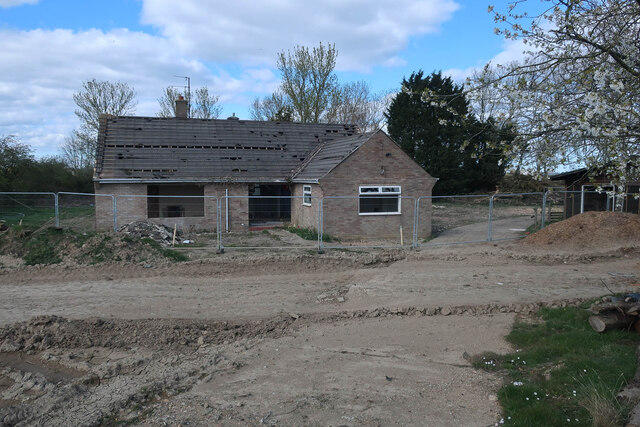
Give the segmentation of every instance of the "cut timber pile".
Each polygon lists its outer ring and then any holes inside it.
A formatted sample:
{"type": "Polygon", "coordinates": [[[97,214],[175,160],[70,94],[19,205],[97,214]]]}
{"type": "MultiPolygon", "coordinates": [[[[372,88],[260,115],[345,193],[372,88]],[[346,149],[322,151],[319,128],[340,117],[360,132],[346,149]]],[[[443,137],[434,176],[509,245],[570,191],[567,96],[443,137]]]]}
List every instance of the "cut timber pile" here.
{"type": "Polygon", "coordinates": [[[629,328],[633,325],[636,331],[640,332],[640,299],[636,294],[627,296],[623,299],[612,298],[612,300],[593,304],[589,310],[595,315],[589,317],[589,322],[593,329],[598,332],[603,332],[607,330],[629,328]]]}

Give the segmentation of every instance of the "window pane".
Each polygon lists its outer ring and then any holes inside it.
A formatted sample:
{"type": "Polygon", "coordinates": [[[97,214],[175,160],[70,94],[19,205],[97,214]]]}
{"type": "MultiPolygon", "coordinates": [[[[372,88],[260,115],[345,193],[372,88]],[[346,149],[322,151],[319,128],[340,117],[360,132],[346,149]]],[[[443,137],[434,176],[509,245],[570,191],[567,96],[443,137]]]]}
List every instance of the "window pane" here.
{"type": "Polygon", "coordinates": [[[379,187],[362,187],[364,188],[360,188],[360,193],[378,193],[379,191],[379,187]]]}
{"type": "Polygon", "coordinates": [[[399,197],[396,195],[390,195],[386,196],[360,196],[360,213],[399,213],[399,197]]]}

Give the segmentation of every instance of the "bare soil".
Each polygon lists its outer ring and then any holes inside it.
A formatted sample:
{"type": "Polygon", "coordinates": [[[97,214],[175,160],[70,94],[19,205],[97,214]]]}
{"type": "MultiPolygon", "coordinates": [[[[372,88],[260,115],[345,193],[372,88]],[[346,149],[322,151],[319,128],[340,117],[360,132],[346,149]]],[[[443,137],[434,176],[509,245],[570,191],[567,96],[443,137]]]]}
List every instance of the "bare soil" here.
{"type": "MultiPolygon", "coordinates": [[[[116,263],[85,266],[69,264],[25,267],[10,257],[1,257],[0,282],[0,425],[274,425],[470,425],[492,425],[500,419],[496,395],[502,379],[470,367],[469,357],[484,351],[505,352],[511,349],[504,338],[516,316],[529,317],[542,305],[561,307],[613,292],[636,290],[640,279],[640,249],[637,240],[606,239],[635,231],[625,220],[611,217],[595,226],[596,221],[563,224],[571,237],[585,231],[599,245],[588,245],[566,238],[550,243],[534,234],[523,241],[388,251],[327,251],[323,256],[303,249],[270,252],[230,250],[220,255],[193,248],[200,255],[191,262],[172,264],[151,259],[141,263],[116,263]]],[[[551,226],[539,233],[553,233],[551,226]]]]}

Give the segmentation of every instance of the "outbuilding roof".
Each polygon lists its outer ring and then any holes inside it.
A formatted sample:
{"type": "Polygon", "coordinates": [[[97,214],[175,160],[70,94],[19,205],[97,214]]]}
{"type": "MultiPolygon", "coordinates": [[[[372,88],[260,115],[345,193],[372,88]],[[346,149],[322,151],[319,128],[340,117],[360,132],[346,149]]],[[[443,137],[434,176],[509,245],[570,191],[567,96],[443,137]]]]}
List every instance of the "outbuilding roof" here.
{"type": "Polygon", "coordinates": [[[211,180],[246,181],[279,181],[293,178],[297,171],[306,178],[315,179],[336,160],[343,154],[349,155],[355,144],[362,142],[356,126],[337,124],[311,124],[238,120],[221,120],[145,117],[125,117],[103,116],[100,123],[95,178],[99,182],[136,180],[151,181],[206,181],[211,180]],[[313,153],[315,161],[308,160],[313,153]]]}

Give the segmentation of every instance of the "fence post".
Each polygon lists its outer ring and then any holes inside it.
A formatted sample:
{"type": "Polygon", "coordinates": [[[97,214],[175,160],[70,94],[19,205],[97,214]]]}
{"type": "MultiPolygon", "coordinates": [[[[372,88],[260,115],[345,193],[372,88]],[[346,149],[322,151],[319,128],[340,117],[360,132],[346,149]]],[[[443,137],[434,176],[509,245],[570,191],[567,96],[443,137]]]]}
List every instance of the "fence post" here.
{"type": "Polygon", "coordinates": [[[541,225],[540,227],[541,229],[545,227],[545,219],[546,215],[545,212],[547,201],[547,197],[549,193],[549,190],[546,190],[543,196],[542,204],[542,208],[541,225]]]}
{"type": "Polygon", "coordinates": [[[317,249],[318,254],[322,254],[324,253],[323,246],[323,225],[324,227],[323,220],[323,208],[324,198],[319,198],[318,209],[319,209],[318,214],[318,251],[317,249]]]}
{"type": "Polygon", "coordinates": [[[56,228],[59,228],[60,226],[59,207],[59,198],[57,193],[52,193],[54,197],[54,204],[55,216],[55,220],[56,228]]]}
{"type": "Polygon", "coordinates": [[[488,228],[488,234],[487,241],[490,242],[492,241],[492,228],[493,212],[494,200],[495,194],[490,197],[489,205],[489,209],[488,228]]]}
{"type": "Polygon", "coordinates": [[[113,195],[111,195],[112,199],[113,219],[114,234],[118,232],[118,218],[117,220],[118,215],[117,200],[117,196],[113,195]]]}
{"type": "Polygon", "coordinates": [[[413,201],[413,242],[411,242],[411,248],[418,248],[418,229],[420,214],[420,197],[419,197],[413,201]]]}
{"type": "MultiPolygon", "coordinates": [[[[220,254],[224,253],[224,248],[222,242],[222,234],[221,230],[222,220],[221,216],[222,216],[221,204],[219,199],[216,199],[216,230],[218,242],[218,253],[220,254]]],[[[228,203],[228,200],[226,196],[223,196],[225,203],[228,203]]]]}

